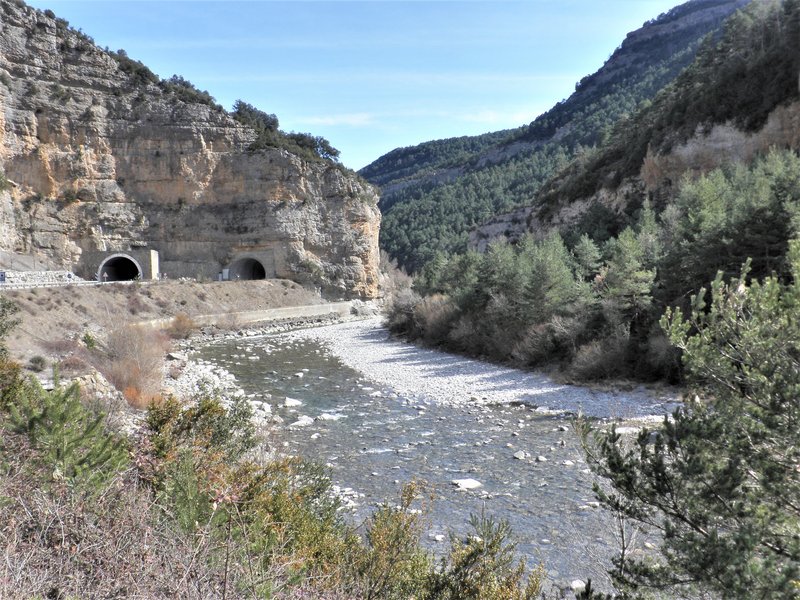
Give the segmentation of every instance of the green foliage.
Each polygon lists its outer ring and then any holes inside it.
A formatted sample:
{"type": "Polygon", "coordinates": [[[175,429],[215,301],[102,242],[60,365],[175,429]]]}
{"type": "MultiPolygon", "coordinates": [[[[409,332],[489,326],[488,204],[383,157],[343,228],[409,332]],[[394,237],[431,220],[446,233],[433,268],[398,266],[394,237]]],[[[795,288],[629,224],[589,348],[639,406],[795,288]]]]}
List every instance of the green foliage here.
{"type": "Polygon", "coordinates": [[[308,160],[319,160],[338,161],[339,152],[325,138],[304,133],[285,133],[279,129],[279,122],[275,114],[268,114],[241,100],[236,100],[231,115],[238,121],[252,128],[256,134],[256,139],[250,144],[250,150],[258,150],[268,148],[281,148],[308,160]]]}
{"type": "Polygon", "coordinates": [[[675,200],[659,214],[645,201],[632,219],[633,224],[607,240],[601,248],[584,232],[569,248],[557,234],[538,241],[525,237],[514,246],[495,243],[485,254],[435,255],[418,276],[413,287],[423,294],[440,295],[426,299],[407,297],[390,318],[389,326],[394,332],[464,352],[534,365],[556,362],[578,380],[626,376],[644,379],[679,379],[680,371],[676,355],[657,323],[667,305],[681,305],[720,269],[726,279],[735,275],[734,269],[750,256],[752,273],[759,278],[772,273],[787,278],[786,250],[800,223],[800,157],[789,151],[772,151],[749,165],[728,165],[699,178],[682,180],[675,200]]]}
{"type": "Polygon", "coordinates": [[[161,80],[158,85],[166,92],[170,93],[180,101],[188,103],[203,104],[221,111],[224,110],[207,91],[198,89],[195,85],[181,76],[174,75],[168,79],[161,80]]]}
{"type": "Polygon", "coordinates": [[[141,62],[130,58],[125,50],[120,49],[115,52],[112,51],[108,53],[118,63],[119,67],[129,78],[133,86],[137,86],[151,84],[159,84],[159,78],[147,67],[141,62]]]}
{"type": "MultiPolygon", "coordinates": [[[[544,184],[576,157],[579,165],[594,165],[597,161],[590,149],[604,142],[619,119],[634,112],[673,79],[692,61],[705,35],[719,27],[722,21],[736,7],[722,2],[717,18],[694,25],[675,28],[667,25],[685,17],[699,7],[691,3],[676,8],[652,22],[645,43],[631,37],[611,56],[614,66],[587,77],[576,86],[576,92],[524,128],[483,135],[430,142],[413,147],[394,150],[360,171],[366,179],[385,188],[379,205],[384,215],[380,244],[410,272],[417,272],[438,253],[465,252],[469,231],[490,218],[518,207],[533,205],[544,184]]],[[[601,242],[620,231],[616,223],[607,237],[591,236],[601,242]]]]}
{"type": "Polygon", "coordinates": [[[393,507],[385,503],[372,514],[367,523],[366,544],[353,561],[359,596],[367,600],[400,600],[412,597],[421,597],[432,568],[430,557],[421,548],[419,544],[423,526],[421,513],[411,508],[422,489],[417,483],[410,483],[402,489],[399,506],[393,507]]]}
{"type": "Polygon", "coordinates": [[[514,555],[515,543],[510,541],[511,529],[506,521],[497,522],[483,515],[479,516],[473,515],[469,521],[475,533],[463,539],[452,537],[449,554],[442,560],[441,568],[432,575],[432,582],[427,597],[438,600],[533,600],[540,592],[544,573],[541,567],[531,572],[525,584],[525,569],[522,562],[516,562],[514,555]]]}
{"type": "Polygon", "coordinates": [[[101,489],[129,461],[126,445],[120,437],[105,431],[105,414],[92,412],[81,404],[78,384],[47,391],[32,381],[20,387],[18,393],[2,407],[6,414],[6,427],[16,433],[26,435],[37,452],[37,460],[53,472],[53,478],[57,480],[63,479],[79,487],[89,490],[101,489]]]}
{"type": "Polygon", "coordinates": [[[727,284],[720,273],[712,285],[709,303],[702,292],[693,298],[694,307],[687,319],[678,311],[668,311],[662,322],[673,343],[683,351],[683,363],[698,396],[673,414],[655,434],[643,430],[633,444],[626,444],[618,433],[598,433],[590,446],[593,469],[609,481],[612,490],[595,489],[602,502],[622,515],[662,533],[662,558],[656,562],[618,561],[614,577],[634,595],[653,588],[678,590],[686,582],[725,598],[760,597],[800,598],[800,511],[795,500],[800,496],[800,407],[796,401],[800,393],[800,327],[797,317],[800,306],[800,242],[792,242],[789,258],[792,280],[785,285],[775,276],[748,283],[748,268],[727,284]]]}
{"type": "Polygon", "coordinates": [[[88,350],[94,350],[97,346],[97,341],[91,333],[87,332],[82,336],[83,343],[88,350]]]}
{"type": "Polygon", "coordinates": [[[14,302],[4,296],[0,296],[0,360],[5,360],[8,353],[5,343],[7,337],[11,330],[19,324],[19,320],[15,316],[19,311],[19,306],[14,302]]]}
{"type": "Polygon", "coordinates": [[[39,355],[35,355],[29,360],[28,364],[28,368],[32,371],[37,372],[41,372],[46,368],[47,364],[47,360],[43,356],[39,355]]]}
{"type": "Polygon", "coordinates": [[[734,276],[743,262],[750,257],[752,273],[755,277],[763,277],[773,272],[786,274],[785,257],[789,238],[798,231],[798,216],[800,209],[800,157],[790,152],[771,151],[768,155],[757,160],[751,166],[731,165],[716,170],[694,181],[684,180],[675,202],[665,211],[666,237],[671,243],[663,264],[664,297],[667,302],[689,297],[721,270],[726,278],[734,276]]]}

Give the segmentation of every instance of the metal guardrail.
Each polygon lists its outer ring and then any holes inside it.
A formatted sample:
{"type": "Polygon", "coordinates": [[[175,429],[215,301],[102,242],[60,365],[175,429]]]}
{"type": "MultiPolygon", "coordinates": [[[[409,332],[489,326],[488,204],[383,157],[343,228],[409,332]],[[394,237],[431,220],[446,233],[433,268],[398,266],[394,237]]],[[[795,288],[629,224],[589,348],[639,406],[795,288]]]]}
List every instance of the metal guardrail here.
{"type": "Polygon", "coordinates": [[[78,281],[62,282],[46,282],[14,283],[8,282],[0,283],[0,291],[7,290],[13,290],[39,288],[69,287],[72,286],[99,286],[119,284],[125,285],[140,284],[148,284],[153,282],[144,280],[112,281],[106,282],[79,280],[78,281]]]}

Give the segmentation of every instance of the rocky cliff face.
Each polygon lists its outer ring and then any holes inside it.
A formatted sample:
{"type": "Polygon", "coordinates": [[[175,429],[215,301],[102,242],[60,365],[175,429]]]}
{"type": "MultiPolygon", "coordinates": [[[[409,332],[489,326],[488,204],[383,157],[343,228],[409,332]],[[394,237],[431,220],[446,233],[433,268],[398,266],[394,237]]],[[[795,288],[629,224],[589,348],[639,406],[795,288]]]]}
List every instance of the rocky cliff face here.
{"type": "Polygon", "coordinates": [[[119,61],[55,18],[12,1],[0,0],[0,170],[0,252],[38,255],[87,277],[95,274],[97,251],[157,250],[162,271],[170,276],[214,276],[245,256],[260,261],[266,275],[290,278],[346,296],[373,297],[377,294],[379,214],[375,189],[331,162],[303,160],[281,149],[247,151],[255,135],[217,106],[183,100],[175,93],[122,68],[119,61]]]}

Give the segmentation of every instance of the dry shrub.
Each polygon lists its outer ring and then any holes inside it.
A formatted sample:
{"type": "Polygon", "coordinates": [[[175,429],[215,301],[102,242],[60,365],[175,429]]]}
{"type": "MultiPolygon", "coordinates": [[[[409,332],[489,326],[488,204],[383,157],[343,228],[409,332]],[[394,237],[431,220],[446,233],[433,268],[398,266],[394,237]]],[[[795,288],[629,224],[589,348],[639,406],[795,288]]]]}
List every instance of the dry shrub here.
{"type": "Polygon", "coordinates": [[[173,319],[170,325],[167,327],[166,332],[172,339],[187,339],[197,328],[196,324],[186,313],[178,313],[173,319]]]}
{"type": "Polygon", "coordinates": [[[440,343],[446,339],[457,313],[457,308],[447,296],[440,294],[435,294],[424,298],[414,306],[414,315],[415,327],[424,341],[431,343],[440,343]]]}
{"type": "Polygon", "coordinates": [[[380,254],[379,269],[380,275],[379,286],[385,298],[390,302],[394,296],[412,287],[413,279],[403,268],[399,267],[396,259],[392,259],[387,252],[381,249],[380,254]]]}
{"type": "Polygon", "coordinates": [[[146,406],[159,393],[162,386],[163,375],[162,370],[163,357],[168,347],[168,340],[164,334],[150,327],[127,325],[111,331],[106,342],[105,355],[100,357],[98,368],[105,377],[132,402],[146,406]]]}
{"type": "Polygon", "coordinates": [[[58,338],[60,339],[48,340],[43,340],[38,343],[43,349],[52,354],[59,356],[65,356],[75,353],[79,348],[78,340],[66,338],[58,338]]]}
{"type": "Polygon", "coordinates": [[[629,337],[619,334],[613,334],[607,337],[582,345],[578,350],[569,370],[570,375],[576,379],[586,381],[606,379],[622,375],[626,367],[626,353],[629,337]]]}
{"type": "Polygon", "coordinates": [[[409,335],[413,334],[414,322],[414,310],[416,305],[420,300],[420,296],[410,289],[407,289],[402,291],[390,298],[385,307],[386,319],[386,325],[392,333],[403,335],[409,335]]]}
{"type": "Polygon", "coordinates": [[[129,295],[127,304],[130,314],[135,315],[141,312],[147,311],[148,307],[146,303],[142,299],[137,289],[132,288],[133,292],[129,295]]]}
{"type": "Polygon", "coordinates": [[[550,328],[548,324],[538,324],[528,328],[522,338],[513,346],[511,354],[515,361],[528,365],[533,365],[545,362],[551,357],[555,349],[554,339],[550,328]]]}

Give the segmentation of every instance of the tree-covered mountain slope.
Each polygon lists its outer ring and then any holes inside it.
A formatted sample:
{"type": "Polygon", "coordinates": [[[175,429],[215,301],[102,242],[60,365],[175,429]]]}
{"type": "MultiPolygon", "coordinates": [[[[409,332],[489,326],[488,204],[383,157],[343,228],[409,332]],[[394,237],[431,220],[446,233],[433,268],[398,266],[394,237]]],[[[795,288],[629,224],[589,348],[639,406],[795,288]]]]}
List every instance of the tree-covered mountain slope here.
{"type": "Polygon", "coordinates": [[[752,3],[728,19],[719,38],[705,42],[695,61],[648,105],[617,125],[601,148],[587,153],[547,183],[534,206],[506,221],[516,237],[516,244],[498,243],[500,235],[476,240],[477,250],[428,262],[413,284],[426,298],[410,298],[391,316],[393,330],[467,353],[540,366],[555,363],[569,375],[578,379],[621,377],[680,379],[680,357],[664,334],[662,316],[669,310],[687,311],[702,304],[711,281],[763,280],[774,275],[785,282],[792,278],[790,248],[800,235],[800,0],[765,0],[752,3]]]}
{"type": "Polygon", "coordinates": [[[748,163],[771,148],[800,149],[800,26],[796,0],[757,0],[728,20],[719,39],[706,41],[693,63],[649,103],[631,116],[620,120],[602,146],[570,164],[547,183],[529,207],[495,217],[471,234],[471,246],[482,250],[500,236],[515,240],[526,232],[542,233],[555,226],[575,237],[587,233],[599,242],[617,233],[628,224],[647,197],[657,211],[665,208],[676,195],[676,186],[684,175],[702,173],[732,161],[748,163]]]}
{"type": "Polygon", "coordinates": [[[600,70],[577,84],[575,93],[527,126],[485,135],[427,142],[418,146],[393,150],[359,172],[368,180],[382,187],[381,209],[384,215],[381,236],[381,245],[409,269],[416,270],[440,252],[448,253],[465,250],[469,231],[494,215],[532,203],[542,184],[586,149],[604,140],[617,120],[650,99],[692,61],[704,37],[717,30],[725,19],[748,0],[692,0],[660,16],[629,35],[600,70]]]}

